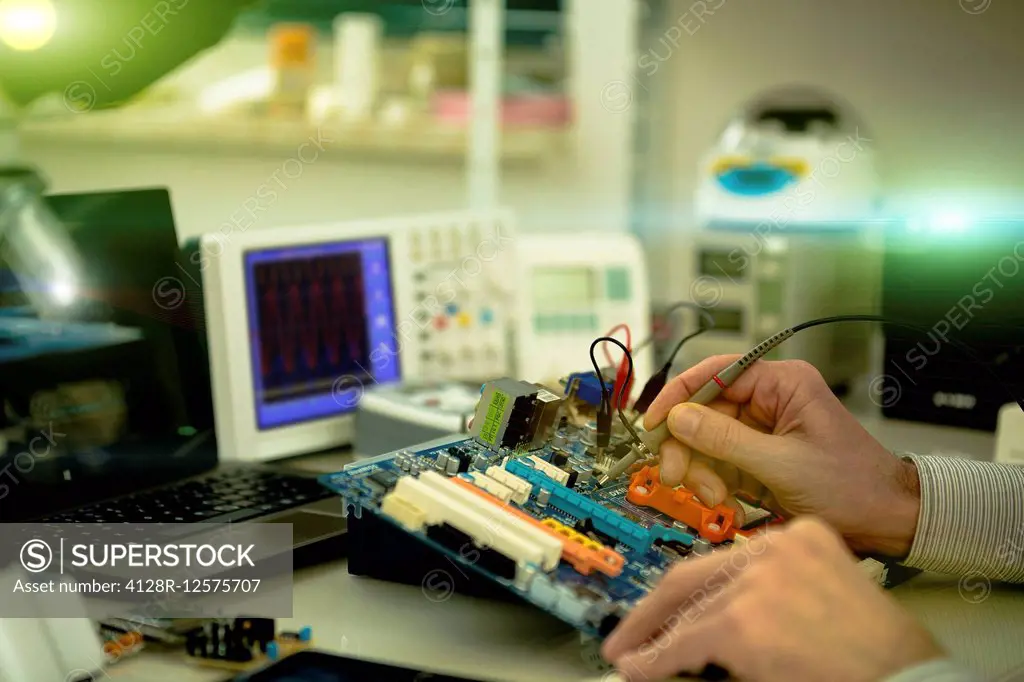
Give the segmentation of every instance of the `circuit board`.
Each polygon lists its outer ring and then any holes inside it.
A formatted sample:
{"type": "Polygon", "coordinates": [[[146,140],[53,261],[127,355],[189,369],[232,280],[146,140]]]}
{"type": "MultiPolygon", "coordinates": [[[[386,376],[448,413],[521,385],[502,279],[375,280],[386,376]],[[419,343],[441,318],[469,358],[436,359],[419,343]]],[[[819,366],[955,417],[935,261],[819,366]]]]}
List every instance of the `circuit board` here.
{"type": "MultiPolygon", "coordinates": [[[[495,388],[484,387],[474,422],[474,436],[430,447],[405,449],[351,465],[343,471],[321,477],[321,482],[344,499],[347,514],[372,514],[589,635],[604,636],[639,599],[648,594],[672,565],[691,556],[715,552],[749,536],[745,530],[729,528],[723,509],[709,509],[676,490],[667,490],[710,521],[691,525],[680,520],[686,513],[665,514],[647,500],[653,486],[646,469],[601,487],[597,481],[603,462],[628,448],[620,439],[604,458],[595,451],[594,425],[570,405],[579,400],[571,392],[562,398],[526,382],[500,380],[495,388]]],[[[760,524],[774,520],[770,513],[750,507],[748,516],[760,524]]]]}

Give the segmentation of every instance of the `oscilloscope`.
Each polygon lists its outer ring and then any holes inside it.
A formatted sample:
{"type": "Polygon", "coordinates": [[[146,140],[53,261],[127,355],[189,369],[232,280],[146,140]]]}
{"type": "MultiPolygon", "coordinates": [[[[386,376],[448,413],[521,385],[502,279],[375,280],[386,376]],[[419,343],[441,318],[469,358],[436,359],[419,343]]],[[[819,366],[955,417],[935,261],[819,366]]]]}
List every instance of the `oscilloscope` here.
{"type": "Polygon", "coordinates": [[[353,414],[365,390],[373,386],[440,376],[482,380],[508,370],[507,331],[511,315],[503,304],[501,282],[508,274],[501,264],[512,256],[511,220],[505,212],[454,212],[358,222],[297,226],[202,236],[195,257],[202,273],[217,434],[222,460],[262,461],[349,444],[355,435],[353,414]]]}

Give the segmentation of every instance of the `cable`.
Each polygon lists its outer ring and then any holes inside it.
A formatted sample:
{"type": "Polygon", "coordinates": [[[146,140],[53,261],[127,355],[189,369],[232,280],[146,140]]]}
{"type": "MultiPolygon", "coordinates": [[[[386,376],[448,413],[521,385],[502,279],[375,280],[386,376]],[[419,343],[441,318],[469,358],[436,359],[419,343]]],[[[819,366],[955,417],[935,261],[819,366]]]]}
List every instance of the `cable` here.
{"type": "MultiPolygon", "coordinates": [[[[712,329],[715,325],[714,318],[706,308],[696,303],[685,301],[681,301],[671,305],[665,310],[664,315],[667,318],[675,312],[685,308],[695,310],[703,320],[706,326],[705,329],[712,329]]],[[[634,356],[653,343],[656,335],[652,333],[642,342],[632,350],[634,356]]],[[[678,353],[678,348],[673,354],[678,353]]]]}
{"type": "MultiPolygon", "coordinates": [[[[621,422],[634,441],[639,440],[639,435],[624,413],[622,405],[625,400],[624,392],[626,384],[631,380],[633,372],[633,362],[631,353],[620,341],[611,337],[600,337],[592,343],[590,350],[590,358],[600,381],[600,373],[594,352],[598,343],[606,342],[615,344],[623,351],[627,364],[626,380],[617,397],[618,405],[615,409],[621,422]]],[[[610,420],[612,407],[612,397],[603,381],[601,381],[602,399],[598,412],[598,436],[601,440],[601,425],[600,415],[606,410],[607,418],[608,442],[610,442],[611,428],[610,420]]]]}
{"type": "MultiPolygon", "coordinates": [[[[810,320],[790,328],[790,335],[809,328],[839,322],[863,321],[876,322],[885,325],[900,327],[925,334],[930,334],[934,329],[923,326],[874,315],[838,315],[810,320]]],[[[1024,412],[1024,397],[1018,397],[992,368],[989,364],[982,359],[971,346],[955,339],[949,338],[943,338],[946,342],[983,367],[1019,407],[1024,412]]]]}
{"type": "Polygon", "coordinates": [[[666,384],[673,365],[678,354],[686,342],[710,330],[715,328],[715,322],[713,317],[707,309],[694,303],[680,302],[670,308],[669,312],[685,307],[696,308],[706,325],[683,337],[676,345],[663,366],[648,380],[634,404],[634,409],[640,414],[645,413],[666,384]]]}
{"type": "MultiPolygon", "coordinates": [[[[796,333],[812,327],[841,322],[867,321],[929,333],[930,329],[914,324],[897,321],[874,315],[840,315],[810,320],[783,330],[766,339],[714,376],[694,393],[688,401],[696,404],[707,405],[738,379],[749,367],[796,333]]],[[[664,441],[669,437],[667,422],[663,421],[660,425],[644,434],[635,447],[598,479],[598,485],[602,487],[622,474],[641,459],[655,455],[664,441]]],[[[1024,412],[1024,399],[1016,397],[988,364],[981,360],[971,347],[953,339],[946,339],[950,344],[984,367],[1024,412]]]]}
{"type": "MultiPolygon", "coordinates": [[[[627,400],[632,388],[632,378],[626,374],[627,365],[625,355],[619,363],[615,376],[612,394],[612,408],[618,408],[626,406],[622,397],[623,390],[627,400]]],[[[606,333],[604,337],[610,337],[618,331],[624,330],[626,335],[626,353],[632,353],[632,333],[630,328],[627,324],[623,323],[617,325],[606,333]]],[[[605,346],[603,349],[608,365],[614,365],[611,355],[605,346]]]]}

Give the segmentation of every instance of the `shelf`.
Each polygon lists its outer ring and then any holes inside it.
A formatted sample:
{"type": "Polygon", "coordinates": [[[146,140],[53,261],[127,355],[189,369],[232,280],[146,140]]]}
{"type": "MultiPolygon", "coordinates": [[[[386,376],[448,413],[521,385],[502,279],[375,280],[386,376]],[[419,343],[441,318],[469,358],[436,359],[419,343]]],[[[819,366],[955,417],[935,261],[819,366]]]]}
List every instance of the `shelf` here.
{"type": "MultiPolygon", "coordinates": [[[[398,161],[465,162],[468,150],[468,131],[461,126],[440,124],[433,121],[411,121],[400,125],[372,124],[362,125],[316,124],[297,121],[235,117],[228,119],[198,117],[149,111],[133,112],[118,111],[80,114],[51,119],[24,121],[19,129],[22,144],[96,147],[122,147],[135,150],[204,153],[234,153],[242,155],[295,155],[304,143],[321,138],[326,160],[349,161],[355,158],[388,158],[398,161]]],[[[568,131],[561,129],[517,127],[505,130],[502,137],[503,162],[510,164],[541,164],[567,150],[568,131]]],[[[316,151],[307,145],[302,153],[309,158],[316,151]]]]}

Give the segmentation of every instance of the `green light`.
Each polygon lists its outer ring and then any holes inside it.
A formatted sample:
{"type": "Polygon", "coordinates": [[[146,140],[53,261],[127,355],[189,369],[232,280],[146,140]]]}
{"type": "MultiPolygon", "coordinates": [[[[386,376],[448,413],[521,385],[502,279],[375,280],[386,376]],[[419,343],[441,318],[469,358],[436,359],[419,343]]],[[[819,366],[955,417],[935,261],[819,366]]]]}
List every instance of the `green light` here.
{"type": "Polygon", "coordinates": [[[194,427],[189,426],[185,426],[179,428],[177,432],[180,436],[186,437],[190,437],[196,435],[197,431],[194,427]]]}

